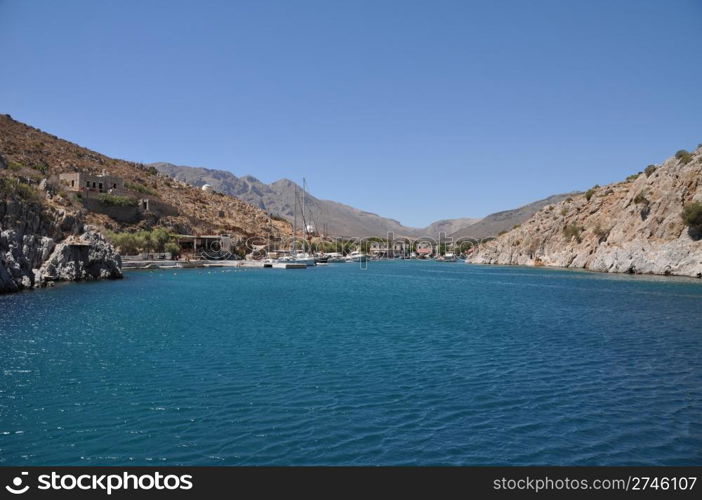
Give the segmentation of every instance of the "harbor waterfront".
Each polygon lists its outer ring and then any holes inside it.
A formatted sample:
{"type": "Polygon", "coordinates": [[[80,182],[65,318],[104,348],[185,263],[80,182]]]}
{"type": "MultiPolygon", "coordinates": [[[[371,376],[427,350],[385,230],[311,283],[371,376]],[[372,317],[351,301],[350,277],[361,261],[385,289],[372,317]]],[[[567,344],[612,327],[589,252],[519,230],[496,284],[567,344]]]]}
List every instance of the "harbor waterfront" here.
{"type": "Polygon", "coordinates": [[[702,284],[694,279],[602,274],[551,269],[463,265],[428,261],[374,261],[367,264],[332,264],[289,273],[241,267],[125,271],[125,280],[62,285],[46,290],[0,296],[0,366],[0,465],[364,465],[702,465],[702,338],[699,320],[702,284]]]}

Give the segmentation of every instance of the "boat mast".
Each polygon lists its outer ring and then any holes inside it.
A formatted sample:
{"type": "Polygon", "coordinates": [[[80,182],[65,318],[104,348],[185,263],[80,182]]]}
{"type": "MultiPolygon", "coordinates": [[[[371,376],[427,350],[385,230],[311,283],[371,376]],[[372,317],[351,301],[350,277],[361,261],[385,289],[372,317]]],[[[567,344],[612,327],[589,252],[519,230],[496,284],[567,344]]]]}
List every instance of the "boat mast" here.
{"type": "Polygon", "coordinates": [[[304,176],[303,178],[303,186],[302,203],[301,207],[302,209],[303,231],[303,237],[307,238],[306,237],[307,233],[307,223],[305,217],[305,204],[306,184],[306,180],[304,176]]]}
{"type": "Polygon", "coordinates": [[[305,211],[306,184],[306,180],[303,176],[303,188],[301,208],[302,212],[303,234],[303,238],[306,242],[308,246],[304,249],[308,252],[311,251],[311,247],[310,236],[308,233],[308,221],[306,220],[305,211]]]}
{"type": "Polygon", "coordinates": [[[292,243],[293,241],[292,255],[295,256],[297,255],[296,246],[296,238],[297,216],[297,185],[295,185],[294,192],[294,211],[293,230],[293,234],[292,243]]]}

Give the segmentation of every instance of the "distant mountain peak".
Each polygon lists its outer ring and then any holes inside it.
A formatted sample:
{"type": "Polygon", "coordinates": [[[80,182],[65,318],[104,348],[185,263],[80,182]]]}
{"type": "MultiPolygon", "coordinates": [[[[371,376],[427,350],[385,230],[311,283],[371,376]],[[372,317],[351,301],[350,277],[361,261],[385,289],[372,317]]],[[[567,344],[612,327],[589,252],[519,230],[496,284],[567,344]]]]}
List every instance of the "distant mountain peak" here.
{"type": "MultiPolygon", "coordinates": [[[[564,198],[569,195],[557,195],[513,210],[509,210],[480,219],[470,218],[442,219],[424,228],[405,227],[399,221],[334,201],[316,198],[307,191],[305,198],[307,217],[311,217],[314,224],[325,234],[356,237],[377,236],[385,236],[391,232],[398,237],[438,237],[440,233],[456,237],[480,237],[495,236],[501,231],[510,229],[515,225],[525,221],[538,210],[547,204],[564,198]]],[[[266,184],[250,174],[239,178],[230,172],[199,167],[195,168],[164,163],[154,163],[153,166],[163,173],[197,186],[208,184],[216,191],[235,196],[272,214],[293,220],[295,208],[295,192],[301,195],[302,187],[297,183],[287,178],[281,178],[270,184],[266,184]]]]}
{"type": "Polygon", "coordinates": [[[298,184],[289,179],[285,178],[282,178],[272,183],[272,185],[276,186],[287,187],[300,187],[298,184]]]}

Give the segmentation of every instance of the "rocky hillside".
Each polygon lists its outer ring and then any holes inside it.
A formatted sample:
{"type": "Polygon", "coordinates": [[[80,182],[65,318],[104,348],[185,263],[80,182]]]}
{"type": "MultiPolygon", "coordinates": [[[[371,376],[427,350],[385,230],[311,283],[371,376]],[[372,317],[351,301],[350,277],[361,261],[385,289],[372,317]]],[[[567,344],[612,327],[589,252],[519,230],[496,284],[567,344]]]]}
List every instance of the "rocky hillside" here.
{"type": "Polygon", "coordinates": [[[702,147],[691,153],[680,151],[661,165],[650,165],[644,172],[630,177],[627,181],[601,187],[595,187],[584,194],[571,197],[540,210],[528,222],[490,242],[481,245],[469,260],[474,263],[552,266],[589,269],[594,271],[680,275],[702,277],[702,205],[698,205],[702,200],[702,147]],[[689,215],[684,219],[682,215],[685,207],[689,215]]]}
{"type": "Polygon", "coordinates": [[[102,230],[128,231],[158,227],[181,233],[226,233],[244,237],[289,234],[289,224],[282,221],[272,221],[265,212],[233,197],[201,190],[159,174],[155,169],[136,163],[110,158],[14,120],[8,115],[0,115],[0,293],[45,285],[54,281],[109,278],[121,278],[121,258],[101,235],[102,230]],[[103,172],[118,176],[126,181],[126,194],[116,199],[125,206],[114,206],[115,199],[85,199],[78,193],[67,192],[58,181],[59,173],[79,171],[95,174],[103,172]],[[140,208],[138,200],[148,200],[148,208],[140,208]]]}
{"type": "Polygon", "coordinates": [[[494,213],[489,215],[482,219],[478,220],[474,223],[461,228],[453,232],[448,233],[454,240],[465,239],[470,239],[479,240],[496,236],[503,232],[508,231],[531,218],[534,214],[543,208],[552,204],[557,203],[567,198],[581,194],[578,192],[554,195],[544,199],[536,201],[518,208],[494,213]]]}
{"type": "Polygon", "coordinates": [[[97,232],[95,227],[85,225],[81,213],[58,206],[51,201],[44,185],[36,190],[16,177],[8,174],[8,164],[0,154],[0,293],[17,291],[22,289],[43,286],[55,281],[112,278],[121,278],[121,259],[112,246],[97,232]]]}
{"type": "Polygon", "coordinates": [[[90,150],[14,120],[8,115],[0,115],[0,152],[8,162],[8,173],[28,179],[37,184],[46,177],[51,185],[58,174],[77,170],[94,174],[103,172],[123,178],[131,192],[130,197],[134,199],[148,199],[153,201],[150,210],[131,219],[111,218],[109,210],[101,211],[70,194],[57,190],[58,199],[53,200],[64,208],[82,212],[86,222],[101,228],[117,230],[148,229],[154,227],[163,227],[178,233],[227,233],[244,236],[289,233],[289,225],[279,221],[271,221],[265,212],[233,197],[211,192],[204,192],[185,183],[173,181],[170,177],[158,175],[156,169],[138,163],[112,158],[90,150]]]}
{"type": "Polygon", "coordinates": [[[463,217],[465,218],[445,219],[438,220],[424,228],[414,230],[417,236],[426,236],[434,238],[437,238],[440,233],[451,235],[479,223],[483,219],[477,218],[473,218],[463,217]]]}

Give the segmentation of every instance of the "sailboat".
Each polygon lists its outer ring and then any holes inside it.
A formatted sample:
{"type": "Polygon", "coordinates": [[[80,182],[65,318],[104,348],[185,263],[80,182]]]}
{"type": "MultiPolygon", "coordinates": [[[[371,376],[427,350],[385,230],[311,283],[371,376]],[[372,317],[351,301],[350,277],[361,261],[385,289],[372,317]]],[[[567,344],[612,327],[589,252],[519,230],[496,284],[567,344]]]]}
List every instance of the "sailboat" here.
{"type": "MultiPolygon", "coordinates": [[[[297,252],[297,210],[298,202],[297,191],[297,185],[295,188],[294,216],[293,223],[292,244],[291,255],[279,258],[279,262],[295,263],[304,264],[309,267],[316,266],[316,262],[313,256],[312,256],[306,252],[297,252]]],[[[307,235],[307,227],[305,223],[304,212],[305,193],[304,184],[305,182],[303,178],[303,194],[302,203],[303,225],[304,229],[303,234],[307,235]]]]}

